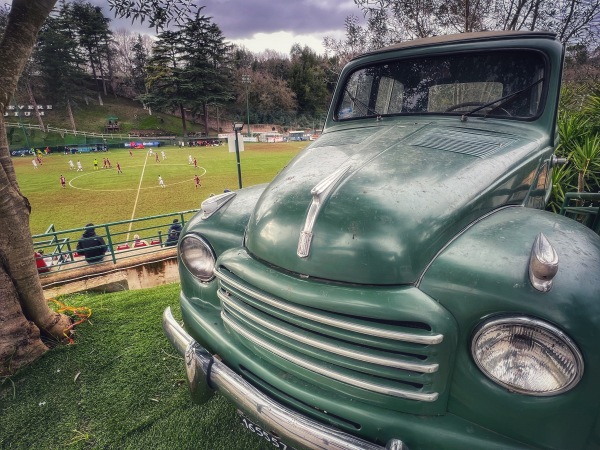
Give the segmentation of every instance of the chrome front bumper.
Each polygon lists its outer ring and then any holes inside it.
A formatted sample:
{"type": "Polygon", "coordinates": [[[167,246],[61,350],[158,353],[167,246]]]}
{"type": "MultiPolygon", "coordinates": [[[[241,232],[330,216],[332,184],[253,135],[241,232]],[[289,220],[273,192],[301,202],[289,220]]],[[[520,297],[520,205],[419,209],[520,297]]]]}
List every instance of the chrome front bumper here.
{"type": "Polygon", "coordinates": [[[325,426],[286,407],[277,403],[255,388],[197,343],[172,316],[170,306],[163,312],[163,328],[169,340],[180,355],[185,356],[185,362],[188,384],[194,403],[204,403],[217,391],[227,398],[248,417],[255,420],[266,430],[278,436],[285,442],[298,449],[351,450],[408,450],[401,440],[391,439],[385,447],[376,445],[330,427],[325,426]]]}

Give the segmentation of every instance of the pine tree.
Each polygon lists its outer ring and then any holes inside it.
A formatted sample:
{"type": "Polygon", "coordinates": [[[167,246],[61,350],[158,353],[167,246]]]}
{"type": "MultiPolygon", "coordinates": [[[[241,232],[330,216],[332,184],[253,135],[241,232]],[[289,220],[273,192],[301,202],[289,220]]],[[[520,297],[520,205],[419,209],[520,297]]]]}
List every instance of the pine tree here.
{"type": "MultiPolygon", "coordinates": [[[[78,45],[74,38],[74,34],[70,25],[70,16],[67,5],[62,4],[57,14],[48,18],[42,28],[38,37],[38,41],[33,56],[33,60],[49,101],[57,105],[64,105],[70,111],[73,98],[83,91],[81,80],[85,78],[83,68],[84,62],[78,50],[78,45]]],[[[72,126],[75,130],[75,125],[72,120],[72,126]]]]}

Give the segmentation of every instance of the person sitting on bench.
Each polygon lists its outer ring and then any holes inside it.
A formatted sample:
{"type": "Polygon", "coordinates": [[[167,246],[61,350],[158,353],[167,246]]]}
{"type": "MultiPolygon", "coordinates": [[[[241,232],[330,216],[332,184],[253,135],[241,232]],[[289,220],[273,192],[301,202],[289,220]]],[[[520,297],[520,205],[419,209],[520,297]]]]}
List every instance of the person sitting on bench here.
{"type": "Polygon", "coordinates": [[[85,260],[89,263],[96,263],[102,261],[108,248],[103,238],[96,234],[93,223],[90,223],[85,226],[85,230],[77,245],[77,253],[85,255],[85,260]]]}

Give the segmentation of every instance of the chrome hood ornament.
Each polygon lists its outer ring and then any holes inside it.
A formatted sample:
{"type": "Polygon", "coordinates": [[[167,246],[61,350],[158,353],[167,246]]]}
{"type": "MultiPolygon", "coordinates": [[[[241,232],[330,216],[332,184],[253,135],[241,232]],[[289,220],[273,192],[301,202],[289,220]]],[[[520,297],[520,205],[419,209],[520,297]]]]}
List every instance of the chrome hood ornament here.
{"type": "Polygon", "coordinates": [[[351,168],[348,164],[340,168],[328,176],[311,189],[312,201],[309,208],[303,229],[300,234],[297,251],[297,255],[302,258],[308,257],[310,251],[310,247],[313,235],[312,231],[317,217],[326,200],[331,194],[335,187],[351,168]]]}
{"type": "Polygon", "coordinates": [[[536,238],[532,247],[529,265],[529,276],[531,283],[536,290],[543,292],[548,292],[552,286],[553,280],[558,270],[558,256],[555,250],[543,233],[539,233],[536,238]]]}
{"type": "Polygon", "coordinates": [[[204,220],[210,217],[236,196],[236,193],[230,191],[216,196],[212,196],[205,200],[201,204],[202,214],[201,219],[204,220]]]}

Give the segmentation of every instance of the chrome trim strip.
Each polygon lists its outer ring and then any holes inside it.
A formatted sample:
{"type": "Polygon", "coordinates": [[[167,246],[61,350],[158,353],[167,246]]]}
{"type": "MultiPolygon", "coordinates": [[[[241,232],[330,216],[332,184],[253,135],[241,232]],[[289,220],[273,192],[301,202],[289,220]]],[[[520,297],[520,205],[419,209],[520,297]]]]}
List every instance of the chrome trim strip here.
{"type": "Polygon", "coordinates": [[[222,282],[227,283],[245,294],[250,296],[270,305],[292,314],[323,324],[371,336],[401,341],[428,345],[441,343],[443,339],[443,334],[436,334],[429,336],[424,336],[403,332],[387,330],[363,325],[359,325],[333,318],[321,315],[299,308],[258,292],[241,284],[217,269],[215,269],[215,276],[222,282]]]}
{"type": "Polygon", "coordinates": [[[391,358],[374,356],[363,352],[353,351],[321,341],[316,340],[300,333],[294,333],[261,318],[244,306],[235,303],[225,294],[220,289],[217,293],[222,302],[242,315],[249,318],[261,326],[284,336],[322,350],[356,360],[364,362],[422,373],[432,373],[438,370],[440,364],[425,364],[413,363],[391,358]]]}
{"type": "Polygon", "coordinates": [[[343,178],[350,168],[349,164],[339,168],[316,185],[311,191],[312,201],[307,214],[304,227],[300,234],[297,250],[297,255],[302,258],[309,256],[311,242],[313,236],[312,231],[317,217],[325,201],[328,197],[337,183],[343,178]]]}
{"type": "Polygon", "coordinates": [[[223,322],[245,338],[257,345],[284,359],[308,370],[355,387],[382,394],[396,397],[419,401],[432,402],[438,399],[438,393],[422,393],[390,388],[361,380],[347,376],[337,371],[313,364],[301,358],[295,356],[272,345],[262,339],[240,327],[223,312],[220,314],[223,322]]]}
{"type": "Polygon", "coordinates": [[[396,439],[391,439],[386,447],[374,444],[318,422],[276,402],[250,384],[221,361],[213,356],[196,342],[174,319],[169,307],[163,312],[163,327],[168,338],[179,354],[183,356],[187,349],[195,349],[190,354],[190,363],[195,366],[197,374],[202,374],[204,385],[215,389],[230,401],[248,417],[254,420],[266,430],[277,435],[287,444],[300,448],[307,448],[323,450],[367,450],[406,449],[402,442],[396,439]],[[203,355],[208,355],[208,362],[203,355]]]}

